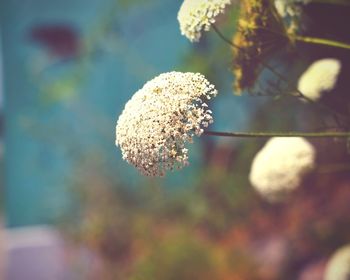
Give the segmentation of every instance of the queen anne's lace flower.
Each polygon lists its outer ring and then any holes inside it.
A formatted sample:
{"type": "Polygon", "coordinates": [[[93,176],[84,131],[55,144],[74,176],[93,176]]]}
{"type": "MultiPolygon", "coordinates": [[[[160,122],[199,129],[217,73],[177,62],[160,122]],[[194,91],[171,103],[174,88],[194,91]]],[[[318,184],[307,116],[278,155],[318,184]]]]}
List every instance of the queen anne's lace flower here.
{"type": "Polygon", "coordinates": [[[252,164],[249,179],[254,188],[266,199],[272,202],[278,201],[284,198],[285,195],[299,186],[304,175],[314,167],[315,157],[315,151],[313,146],[303,138],[297,137],[287,138],[289,137],[275,137],[270,139],[260,151],[256,155],[252,164]]]}
{"type": "Polygon", "coordinates": [[[185,142],[191,142],[194,135],[200,136],[203,132],[203,128],[208,126],[213,121],[212,114],[205,101],[217,95],[217,91],[213,85],[209,83],[203,75],[196,73],[169,72],[160,75],[145,84],[142,89],[138,90],[128,102],[118,120],[116,128],[116,145],[120,147],[125,160],[136,167],[142,174],[150,176],[163,176],[167,170],[179,169],[188,164],[188,151],[185,147],[185,142]]]}
{"type": "Polygon", "coordinates": [[[350,279],[350,245],[346,245],[337,250],[333,255],[327,265],[326,268],[324,279],[327,280],[346,280],[350,279]]]}
{"type": "Polygon", "coordinates": [[[327,58],[329,59],[324,59],[318,60],[310,65],[306,71],[302,75],[299,80],[298,85],[298,90],[306,97],[311,100],[316,101],[321,98],[322,94],[326,92],[330,91],[335,87],[341,68],[341,62],[336,59],[327,58]]]}
{"type": "Polygon", "coordinates": [[[196,42],[200,39],[202,31],[209,31],[211,24],[215,23],[216,17],[220,14],[224,12],[226,6],[230,4],[232,0],[185,0],[180,8],[178,15],[178,19],[180,26],[181,34],[185,36],[192,42],[196,42]]]}

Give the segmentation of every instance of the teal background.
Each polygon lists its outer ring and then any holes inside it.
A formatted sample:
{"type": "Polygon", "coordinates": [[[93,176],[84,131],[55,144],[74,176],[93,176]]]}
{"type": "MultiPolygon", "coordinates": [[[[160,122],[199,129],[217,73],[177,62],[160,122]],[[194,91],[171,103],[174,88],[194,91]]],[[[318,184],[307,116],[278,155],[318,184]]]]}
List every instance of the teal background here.
{"type": "MultiPolygon", "coordinates": [[[[177,12],[181,3],[171,0],[142,1],[137,4],[112,0],[93,1],[73,0],[54,1],[42,0],[14,0],[2,2],[2,35],[4,59],[5,117],[6,134],[5,173],[6,199],[5,210],[7,223],[10,227],[54,222],[69,205],[69,188],[91,168],[97,169],[131,187],[141,187],[150,180],[142,177],[131,167],[121,160],[121,154],[114,144],[116,120],[129,97],[148,80],[163,72],[182,69],[187,55],[195,46],[180,34],[177,19],[177,12]],[[29,35],[34,26],[64,24],[78,33],[78,41],[86,53],[67,59],[57,59],[51,55],[48,48],[32,40],[29,35]]],[[[221,109],[214,113],[215,121],[213,128],[227,130],[235,128],[242,129],[247,122],[249,99],[232,98],[230,72],[223,66],[223,83],[219,85],[220,95],[214,105],[221,109]]],[[[179,174],[174,173],[155,181],[171,187],[187,187],[197,180],[195,171],[201,164],[202,153],[200,146],[195,144],[191,149],[191,166],[179,174]]],[[[190,64],[186,69],[192,69],[190,64]]]]}

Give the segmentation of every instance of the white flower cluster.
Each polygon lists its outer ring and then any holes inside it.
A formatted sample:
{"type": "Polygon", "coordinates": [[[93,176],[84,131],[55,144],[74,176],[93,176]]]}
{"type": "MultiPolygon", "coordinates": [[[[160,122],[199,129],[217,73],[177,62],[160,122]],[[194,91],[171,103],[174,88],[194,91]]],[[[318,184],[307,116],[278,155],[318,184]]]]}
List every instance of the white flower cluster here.
{"type": "Polygon", "coordinates": [[[217,95],[217,90],[203,75],[196,73],[169,72],[159,75],[145,84],[142,89],[138,90],[128,102],[118,120],[116,128],[116,145],[120,147],[125,160],[136,167],[142,174],[150,176],[163,176],[167,170],[179,169],[188,164],[188,151],[185,147],[185,142],[191,142],[194,135],[201,136],[203,129],[213,122],[212,113],[207,107],[206,101],[217,95]]]}
{"type": "Polygon", "coordinates": [[[349,280],[350,278],[350,245],[346,245],[337,250],[333,255],[329,261],[326,267],[324,278],[326,280],[349,280]]]}
{"type": "Polygon", "coordinates": [[[315,149],[308,141],[303,138],[297,137],[272,137],[256,155],[253,161],[249,177],[251,183],[256,190],[267,200],[271,202],[277,202],[284,198],[286,194],[287,194],[299,186],[304,175],[314,167],[315,159],[315,149]]]}
{"type": "Polygon", "coordinates": [[[324,59],[318,60],[310,65],[306,71],[302,75],[299,80],[298,85],[298,89],[303,95],[311,100],[316,101],[321,98],[322,94],[326,92],[330,91],[335,87],[341,68],[341,62],[336,59],[328,58],[324,59]]]}
{"type": "Polygon", "coordinates": [[[180,26],[181,34],[185,36],[192,42],[198,42],[201,36],[202,31],[209,31],[211,24],[215,23],[216,17],[224,12],[226,6],[230,4],[232,0],[184,0],[184,1],[178,13],[178,19],[180,26]]]}

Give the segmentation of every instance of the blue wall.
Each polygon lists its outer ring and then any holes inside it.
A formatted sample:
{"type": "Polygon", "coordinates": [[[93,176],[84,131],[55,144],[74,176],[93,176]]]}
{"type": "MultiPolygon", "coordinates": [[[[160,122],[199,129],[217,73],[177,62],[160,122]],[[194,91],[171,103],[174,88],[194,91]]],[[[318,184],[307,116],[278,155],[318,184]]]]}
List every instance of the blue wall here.
{"type": "Polygon", "coordinates": [[[178,64],[179,58],[190,45],[179,35],[176,14],[179,4],[175,1],[143,1],[141,6],[121,9],[115,1],[105,0],[91,1],[79,0],[50,1],[44,0],[16,0],[3,2],[3,42],[5,77],[6,111],[6,209],[8,226],[15,226],[50,222],[60,213],[66,202],[66,188],[73,181],[78,168],[85,160],[100,162],[100,167],[112,169],[120,179],[129,184],[139,183],[141,178],[133,169],[120,160],[120,152],[114,146],[115,122],[128,98],[147,80],[159,73],[171,70],[178,64]],[[63,25],[71,27],[77,33],[79,43],[88,47],[91,43],[94,54],[85,59],[81,59],[77,56],[66,59],[53,58],[48,47],[31,39],[30,35],[33,28],[42,25],[63,25]],[[90,38],[95,29],[100,37],[90,38]],[[103,29],[105,25],[109,28],[106,33],[103,29]],[[115,9],[113,13],[109,13],[111,9],[115,9]]]}
{"type": "MultiPolygon", "coordinates": [[[[91,166],[113,175],[116,179],[130,186],[138,186],[147,182],[134,169],[121,160],[120,151],[114,146],[115,136],[115,123],[124,105],[131,95],[147,81],[160,73],[173,70],[180,70],[184,55],[193,47],[180,33],[177,20],[177,12],[180,5],[179,1],[169,0],[155,0],[139,1],[139,4],[128,7],[112,0],[63,0],[59,1],[39,0],[12,0],[3,2],[2,35],[4,58],[6,133],[5,141],[6,147],[5,160],[6,208],[7,222],[9,226],[18,226],[51,222],[61,214],[68,200],[68,187],[72,185],[78,177],[84,177],[85,166],[91,166]],[[68,56],[61,57],[54,53],[53,46],[33,39],[31,35],[36,27],[54,25],[66,26],[76,35],[75,42],[80,46],[79,51],[68,56]]],[[[242,112],[247,108],[248,100],[231,97],[230,81],[220,89],[227,93],[217,98],[218,105],[228,107],[230,110],[217,110],[215,127],[225,130],[236,128],[241,129],[248,120],[242,112]],[[226,125],[219,125],[219,119],[226,125]]],[[[196,178],[190,175],[200,166],[201,153],[199,145],[194,145],[191,151],[191,167],[181,172],[169,175],[164,184],[177,186],[190,185],[196,178]]]]}

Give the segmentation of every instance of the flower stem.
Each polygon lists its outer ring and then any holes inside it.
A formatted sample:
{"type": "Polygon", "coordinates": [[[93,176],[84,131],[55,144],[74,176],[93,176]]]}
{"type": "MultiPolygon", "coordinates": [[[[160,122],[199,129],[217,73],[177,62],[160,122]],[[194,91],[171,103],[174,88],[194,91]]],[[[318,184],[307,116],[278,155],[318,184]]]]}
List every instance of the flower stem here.
{"type": "Polygon", "coordinates": [[[273,137],[294,137],[317,138],[331,138],[350,137],[350,132],[224,132],[208,131],[204,131],[203,134],[209,136],[233,137],[251,138],[266,137],[266,138],[273,137]]]}
{"type": "Polygon", "coordinates": [[[308,43],[316,44],[321,45],[325,45],[327,46],[341,48],[350,50],[350,44],[348,44],[341,42],[327,39],[304,36],[294,35],[296,36],[292,36],[292,39],[303,42],[308,43]]]}

